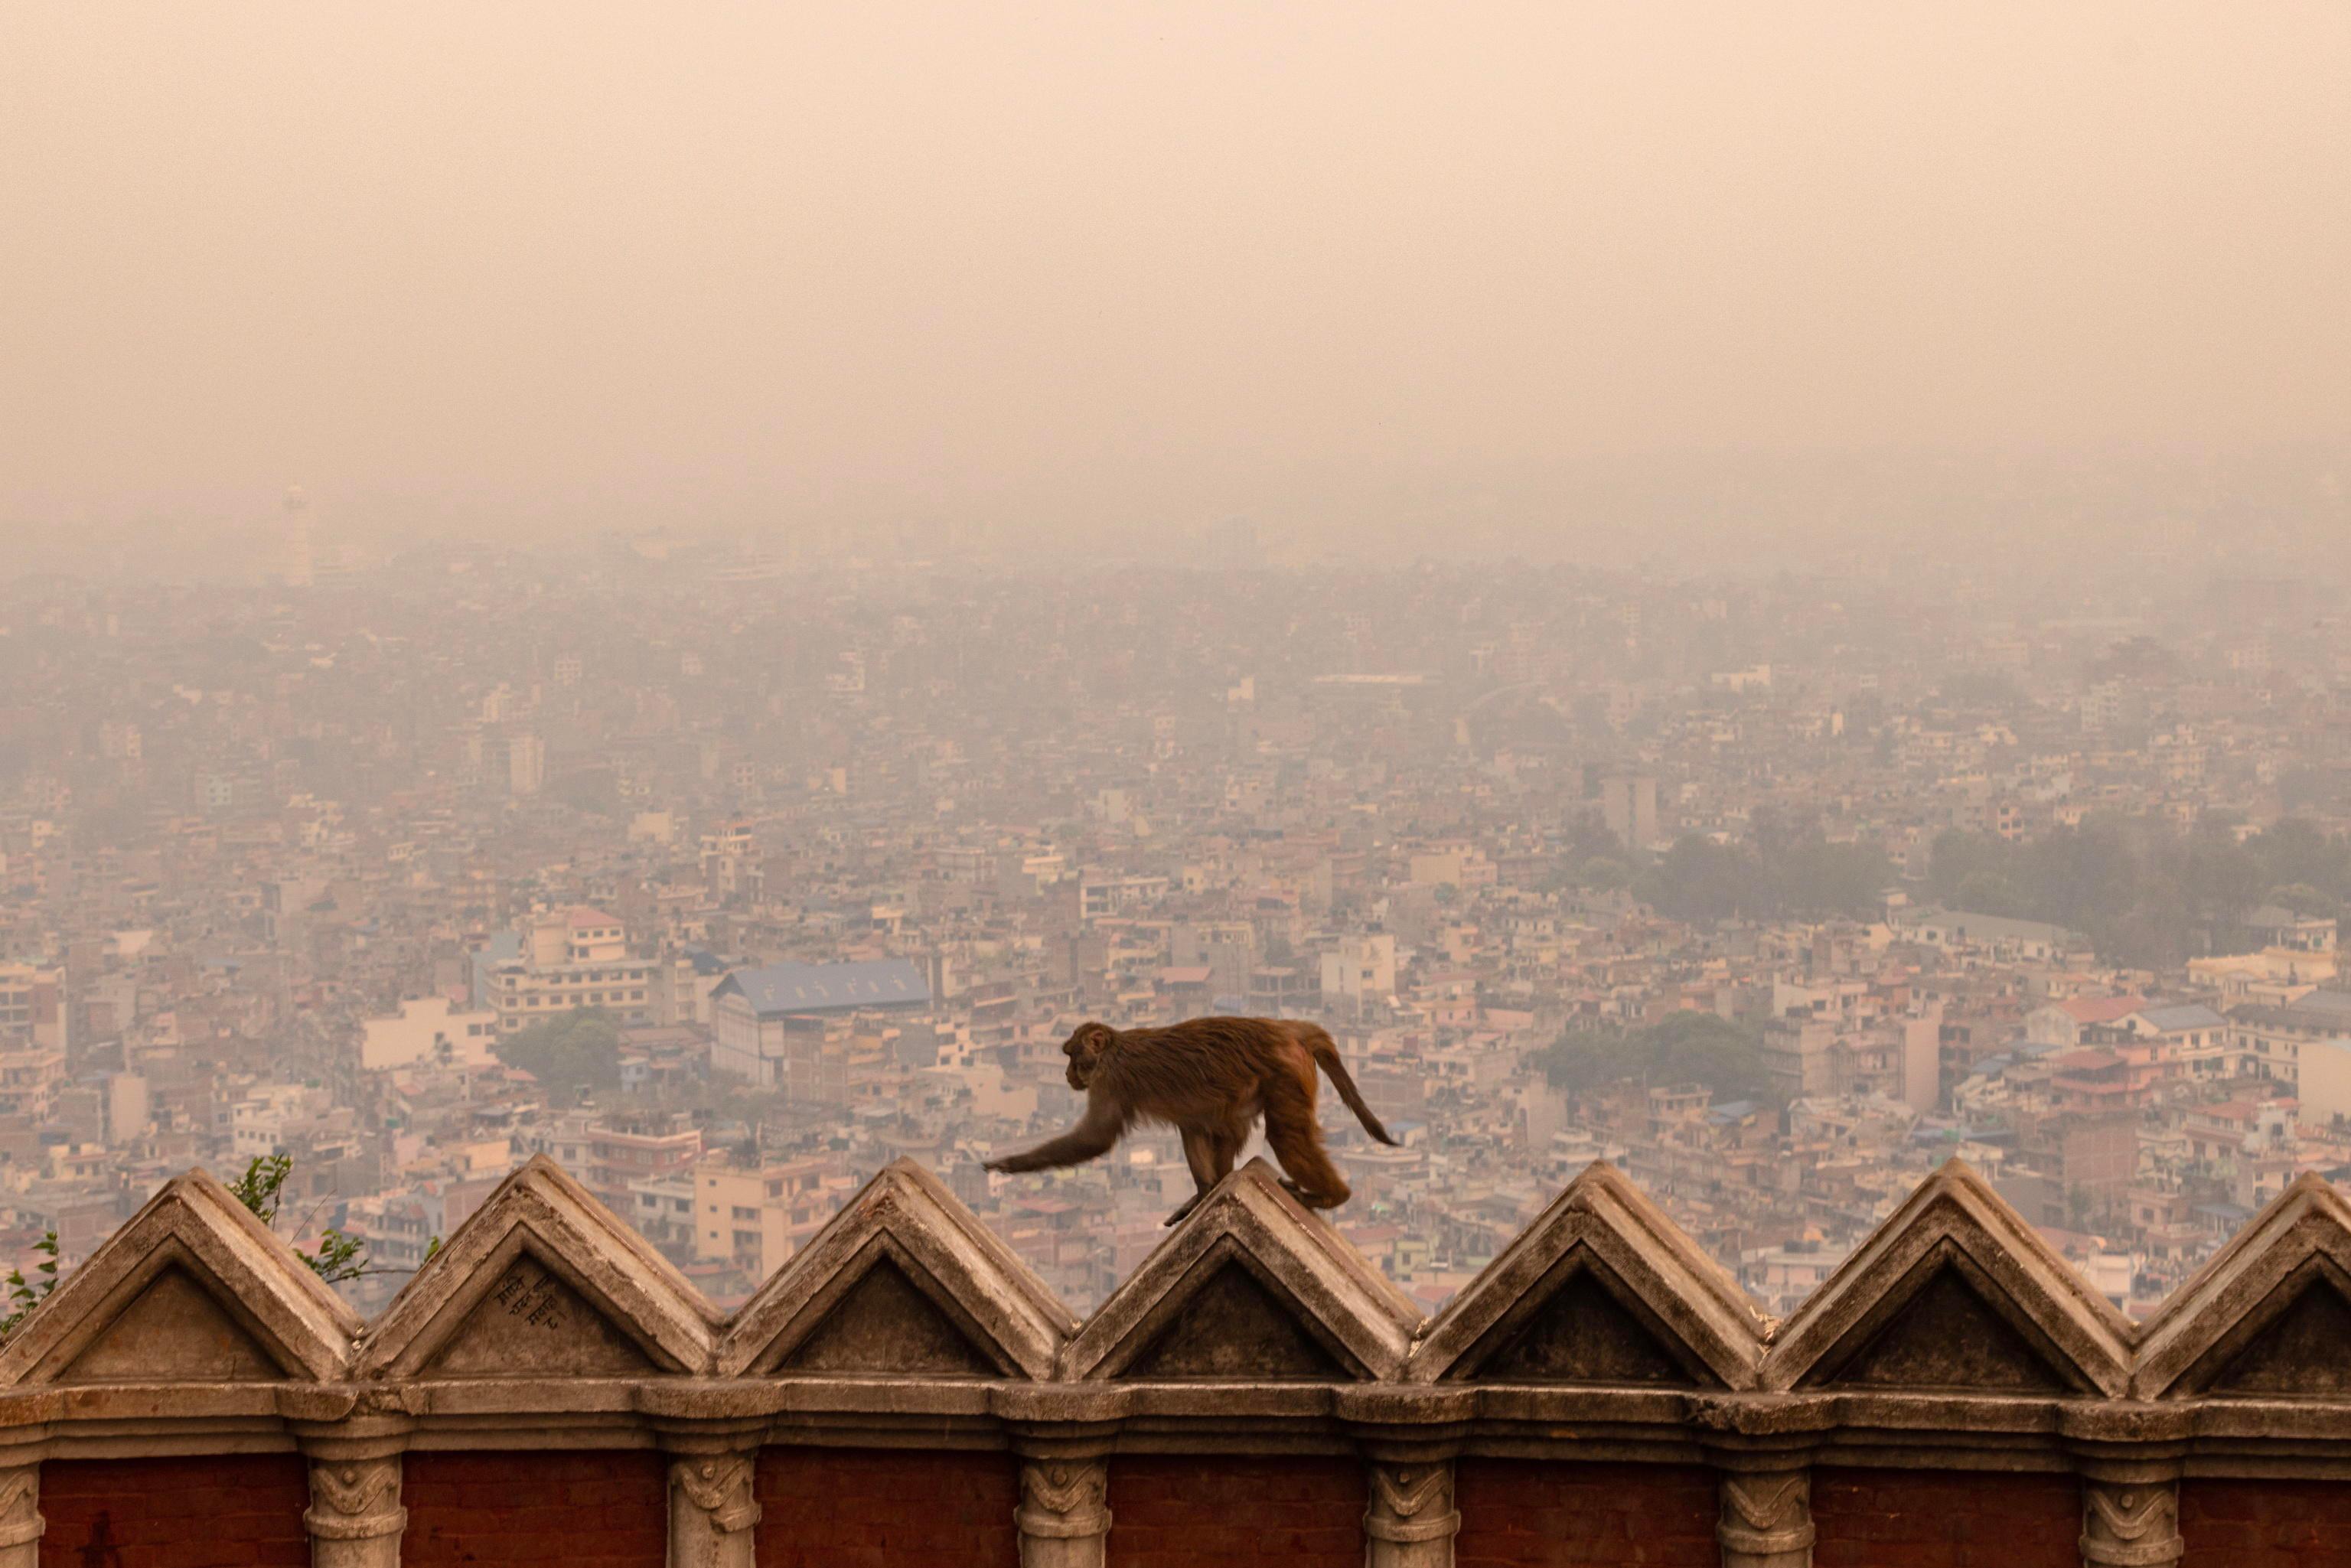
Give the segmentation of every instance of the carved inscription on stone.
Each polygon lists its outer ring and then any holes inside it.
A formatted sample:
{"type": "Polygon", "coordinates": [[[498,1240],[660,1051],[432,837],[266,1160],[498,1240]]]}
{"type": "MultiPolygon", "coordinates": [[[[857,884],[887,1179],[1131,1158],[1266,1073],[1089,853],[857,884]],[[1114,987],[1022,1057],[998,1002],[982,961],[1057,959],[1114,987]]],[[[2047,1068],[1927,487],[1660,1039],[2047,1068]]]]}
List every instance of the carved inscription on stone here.
{"type": "Polygon", "coordinates": [[[432,1362],[430,1370],[444,1376],[510,1377],[536,1375],[621,1376],[641,1375],[652,1365],[643,1351],[600,1312],[536,1259],[526,1255],[517,1258],[466,1315],[432,1362]]]}

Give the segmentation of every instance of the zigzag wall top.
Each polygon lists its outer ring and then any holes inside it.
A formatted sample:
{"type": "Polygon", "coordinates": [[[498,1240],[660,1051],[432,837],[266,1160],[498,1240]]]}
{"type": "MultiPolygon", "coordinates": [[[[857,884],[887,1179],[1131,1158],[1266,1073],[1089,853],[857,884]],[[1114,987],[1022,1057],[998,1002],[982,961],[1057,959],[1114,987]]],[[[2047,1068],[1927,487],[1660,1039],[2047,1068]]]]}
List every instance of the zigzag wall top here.
{"type": "Polygon", "coordinates": [[[1158,1435],[1245,1430],[1278,1445],[1365,1427],[1468,1423],[1493,1444],[1530,1450],[1571,1441],[1651,1458],[1802,1431],[1808,1442],[1991,1454],[2011,1467],[2083,1441],[2210,1441],[2252,1457],[2291,1441],[2303,1462],[2351,1460],[2351,1207],[2319,1178],[2300,1179],[2142,1326],[2100,1298],[1980,1176],[1956,1161],[1931,1176],[1796,1312],[1772,1324],[1652,1202],[1605,1165],[1587,1169],[1441,1312],[1426,1320],[1328,1224],[1292,1202],[1260,1162],[1233,1175],[1088,1319],[1081,1322],[933,1175],[905,1161],[885,1168],[741,1309],[726,1316],[559,1167],[542,1157],[516,1171],[373,1322],[362,1322],[205,1173],[177,1176],[64,1282],[0,1352],[0,1436],[49,1446],[125,1421],[183,1423],[219,1440],[266,1446],[289,1425],[371,1412],[445,1430],[452,1445],[518,1426],[570,1426],[599,1443],[679,1420],[783,1421],[888,1442],[896,1429],[985,1443],[1007,1423],[1139,1420],[1158,1435]]]}

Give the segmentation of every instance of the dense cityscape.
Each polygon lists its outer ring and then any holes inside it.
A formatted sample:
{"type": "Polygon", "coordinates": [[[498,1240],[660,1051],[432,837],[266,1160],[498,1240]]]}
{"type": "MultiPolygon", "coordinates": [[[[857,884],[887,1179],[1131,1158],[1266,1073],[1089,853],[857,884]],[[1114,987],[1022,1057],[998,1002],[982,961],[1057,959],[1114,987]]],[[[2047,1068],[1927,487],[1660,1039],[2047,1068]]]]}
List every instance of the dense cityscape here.
{"type": "Polygon", "coordinates": [[[2351,894],[2351,622],[2311,580],[2272,570],[2036,582],[1938,574],[1679,576],[1427,559],[1390,568],[1286,565],[1247,522],[1199,529],[1176,565],[1009,563],[945,536],[811,561],[770,540],[612,533],[559,549],[353,548],[293,497],[255,571],[203,586],[27,574],[0,591],[0,1179],[7,1259],[31,1277],[51,1246],[69,1270],[175,1171],[282,1172],[274,1223],[365,1310],[381,1306],[519,1161],[550,1153],[721,1304],[742,1301],[886,1162],[909,1155],[936,1172],[1075,1309],[1096,1303],[1149,1252],[1191,1181],[1172,1134],[1144,1131],[1102,1162],[1047,1176],[991,1176],[981,1163],[1071,1120],[1060,1044],[1081,1019],[1143,1025],[1221,1011],[1321,1020],[1400,1146],[1378,1146],[1327,1093],[1324,1125],[1354,1197],[1332,1219],[1426,1312],[1443,1304],[1583,1166],[1606,1159],[1651,1192],[1769,1313],[1801,1301],[1933,1166],[1965,1158],[2121,1309],[2142,1315],[2299,1172],[2351,1167],[2351,978],[2337,984],[2337,912],[2351,894]]]}

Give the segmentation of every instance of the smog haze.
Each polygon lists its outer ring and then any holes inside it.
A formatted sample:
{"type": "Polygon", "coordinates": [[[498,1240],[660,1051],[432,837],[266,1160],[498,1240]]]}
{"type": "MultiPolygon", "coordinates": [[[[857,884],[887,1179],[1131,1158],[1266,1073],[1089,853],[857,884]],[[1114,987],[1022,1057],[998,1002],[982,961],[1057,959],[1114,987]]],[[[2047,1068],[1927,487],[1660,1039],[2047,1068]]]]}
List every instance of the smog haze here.
{"type": "Polygon", "coordinates": [[[287,484],[358,534],[522,541],[649,526],[852,538],[863,528],[952,522],[999,540],[1132,538],[1239,512],[1322,559],[1354,537],[1568,549],[1629,510],[1727,549],[1744,535],[1737,507],[1917,529],[1955,485],[1988,496],[2002,463],[2112,471],[2084,527],[2126,523],[2168,464],[2240,465],[2256,492],[2340,509],[2342,445],[2351,424],[2351,12],[2336,5],[1414,6],[1303,4],[694,6],[417,4],[372,9],[259,4],[227,7],[25,5],[0,20],[1,524],[31,547],[266,538],[287,484]]]}

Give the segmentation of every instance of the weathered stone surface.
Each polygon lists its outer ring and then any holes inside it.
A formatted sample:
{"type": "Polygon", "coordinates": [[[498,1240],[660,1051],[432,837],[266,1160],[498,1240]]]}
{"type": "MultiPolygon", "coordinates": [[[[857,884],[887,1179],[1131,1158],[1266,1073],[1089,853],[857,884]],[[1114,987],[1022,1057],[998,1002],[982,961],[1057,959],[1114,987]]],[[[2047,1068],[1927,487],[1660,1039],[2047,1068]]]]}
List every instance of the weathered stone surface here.
{"type": "Polygon", "coordinates": [[[1810,1469],[1801,1468],[1725,1472],[1719,1483],[1721,1511],[1717,1528],[1723,1568],[1809,1568],[1815,1532],[1811,1512],[1810,1469]]]}
{"type": "Polygon", "coordinates": [[[1654,1384],[1693,1387],[1698,1381],[1667,1348],[1664,1339],[1605,1287],[1591,1269],[1577,1269],[1469,1375],[1486,1381],[1654,1384]]]}
{"type": "Polygon", "coordinates": [[[1652,1383],[1739,1388],[1752,1386],[1761,1353],[1761,1321],[1723,1270],[1645,1197],[1604,1162],[1588,1167],[1427,1326],[1411,1358],[1407,1375],[1416,1381],[1456,1379],[1652,1383]]]}
{"type": "MultiPolygon", "coordinates": [[[[1178,1364],[1265,1364],[1266,1356],[1299,1365],[1299,1337],[1325,1351],[1339,1372],[1352,1378],[1390,1378],[1401,1372],[1419,1315],[1387,1281],[1320,1218],[1305,1211],[1281,1187],[1270,1166],[1257,1158],[1218,1185],[1082,1327],[1062,1354],[1061,1375],[1079,1381],[1124,1376],[1148,1354],[1158,1356],[1164,1340],[1205,1289],[1217,1288],[1220,1321],[1230,1333],[1262,1332],[1259,1342],[1237,1341],[1218,1349],[1201,1334],[1186,1335],[1178,1364]],[[1228,1266],[1239,1266],[1290,1327],[1272,1330],[1248,1293],[1220,1278],[1228,1266]]],[[[1211,1375],[1187,1371],[1172,1376],[1211,1375]]]]}
{"type": "Polygon", "coordinates": [[[559,1377],[620,1377],[648,1375],[660,1370],[631,1337],[537,1258],[526,1252],[514,1259],[459,1321],[420,1370],[425,1375],[438,1377],[511,1377],[523,1369],[535,1375],[559,1377]]]}
{"type": "Polygon", "coordinates": [[[718,1317],[680,1273],[549,1159],[538,1155],[511,1175],[423,1267],[368,1334],[358,1371],[370,1378],[438,1375],[512,1378],[700,1373],[709,1368],[718,1317]]]}
{"type": "Polygon", "coordinates": [[[288,1374],[220,1301],[225,1293],[198,1283],[184,1266],[166,1267],[57,1375],[59,1383],[233,1382],[277,1380],[288,1374]]]}
{"type": "Polygon", "coordinates": [[[747,1452],[684,1455],[673,1459],[670,1469],[670,1546],[667,1568],[751,1568],[755,1559],[753,1530],[763,1515],[755,1495],[756,1453],[747,1452]]]}
{"type": "Polygon", "coordinates": [[[1021,1500],[1016,1513],[1022,1568],[1101,1568],[1113,1517],[1107,1505],[1108,1467],[1103,1458],[1026,1458],[1021,1467],[1021,1500]]]}
{"type": "Polygon", "coordinates": [[[310,1468],[310,1504],[303,1518],[311,1540],[314,1568],[398,1568],[400,1540],[409,1518],[401,1503],[402,1459],[394,1455],[313,1461],[310,1468]]]}
{"type": "Polygon", "coordinates": [[[162,1568],[238,1562],[392,1568],[404,1537],[413,1562],[659,1562],[724,1568],[864,1552],[878,1529],[900,1561],[966,1560],[1096,1568],[1133,1552],[1172,1563],[1281,1558],[1430,1568],[1447,1560],[1458,1511],[1464,1563],[1802,1564],[1808,1484],[1823,1563],[2102,1564],[2231,1563],[2239,1546],[2320,1561],[2351,1512],[2351,1260],[2344,1204],[2323,1182],[2301,1180],[2172,1301],[2141,1342],[1968,1172],[1949,1168],[1921,1187],[1762,1351],[1745,1301],[1613,1172],[1588,1173],[1432,1323],[1254,1165],[1224,1186],[1080,1329],[927,1175],[894,1166],[728,1324],[561,1174],[538,1162],[509,1182],[368,1332],[204,1176],[182,1177],[62,1284],[0,1358],[0,1568],[28,1568],[39,1546],[38,1463],[57,1480],[49,1554],[118,1552],[162,1568]],[[791,1479],[760,1519],[737,1468],[751,1453],[791,1479]],[[230,1496],[248,1471],[276,1478],[261,1504],[230,1496]],[[359,1336],[358,1373],[332,1332],[359,1336]],[[1104,1534],[1113,1494],[1127,1535],[1104,1534]]]}
{"type": "Polygon", "coordinates": [[[1301,1324],[1298,1310],[1278,1300],[1237,1258],[1228,1258],[1192,1293],[1162,1331],[1127,1365],[1124,1375],[1138,1378],[1204,1378],[1239,1381],[1270,1379],[1345,1380],[1353,1374],[1301,1324]]]}
{"type": "Polygon", "coordinates": [[[172,1180],[63,1281],[0,1350],[0,1386],[68,1379],[89,1382],[201,1383],[283,1378],[329,1380],[340,1375],[361,1322],[291,1251],[210,1176],[194,1170],[172,1180]]]}
{"type": "Polygon", "coordinates": [[[2316,1260],[2278,1289],[2286,1303],[2254,1332],[2208,1383],[2209,1393],[2273,1397],[2342,1398],[2351,1391],[2351,1301],[2346,1299],[2346,1284],[2331,1264],[2316,1260]]]}
{"type": "Polygon", "coordinates": [[[2040,1375],[2072,1391],[2116,1396],[2129,1384],[2132,1326],[1970,1169],[1953,1159],[1923,1183],[1785,1323],[1762,1364],[1761,1385],[1771,1390],[1835,1384],[1851,1370],[1872,1387],[1890,1387],[1896,1377],[1926,1389],[1986,1388],[2001,1392],[2040,1387],[2040,1375]],[[1957,1333],[1958,1341],[1938,1343],[1941,1332],[1957,1333]]]}
{"type": "Polygon", "coordinates": [[[40,1467],[30,1464],[0,1468],[0,1568],[37,1568],[44,1521],[39,1511],[40,1467]]]}
{"type": "Polygon", "coordinates": [[[746,1303],[728,1326],[716,1355],[722,1376],[812,1371],[952,1375],[975,1372],[1036,1378],[1048,1376],[1075,1320],[1016,1256],[931,1174],[903,1159],[883,1170],[746,1303]],[[853,1320],[871,1309],[883,1312],[886,1325],[859,1325],[853,1320]],[[862,1292],[856,1310],[841,1315],[850,1297],[862,1292]],[[885,1264],[893,1273],[870,1277],[885,1264]]]}
{"type": "Polygon", "coordinates": [[[2011,1325],[1961,1264],[1949,1256],[1937,1256],[1926,1266],[1929,1277],[1874,1334],[1841,1364],[1817,1370],[1814,1381],[1833,1386],[1980,1389],[2007,1393],[2062,1391],[2066,1383],[2023,1331],[2011,1325]]]}
{"type": "Polygon", "coordinates": [[[999,1369],[908,1275],[906,1266],[887,1256],[875,1260],[778,1365],[778,1374],[808,1373],[993,1376],[999,1369]]]}
{"type": "Polygon", "coordinates": [[[1367,1466],[1369,1487],[1364,1528],[1366,1542],[1365,1568],[1450,1568],[1462,1518],[1454,1506],[1454,1463],[1447,1458],[1374,1460],[1367,1466]]]}
{"type": "Polygon", "coordinates": [[[2324,1350],[2346,1315],[2342,1301],[2351,1295],[2351,1205],[2313,1172],[2294,1181],[2169,1299],[2145,1328],[2132,1387],[2143,1397],[2180,1397],[2208,1393],[2291,1398],[2341,1397],[2351,1386],[2339,1338],[2324,1350]]]}
{"type": "Polygon", "coordinates": [[[2179,1560],[2184,1550],[2179,1524],[2179,1494],[2176,1483],[2168,1480],[2105,1481],[2092,1479],[2083,1485],[2084,1525],[2079,1545],[2085,1568],[2161,1568],[2179,1560]]]}

